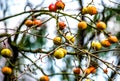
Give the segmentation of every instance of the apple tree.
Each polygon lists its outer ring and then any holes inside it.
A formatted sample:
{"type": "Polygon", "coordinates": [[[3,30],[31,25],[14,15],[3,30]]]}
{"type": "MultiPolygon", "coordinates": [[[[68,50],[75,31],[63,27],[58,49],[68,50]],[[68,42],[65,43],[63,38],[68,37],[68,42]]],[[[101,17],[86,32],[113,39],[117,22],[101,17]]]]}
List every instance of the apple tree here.
{"type": "Polygon", "coordinates": [[[1,12],[0,19],[0,49],[1,71],[1,81],[26,81],[30,80],[35,81],[89,81],[95,81],[99,80],[106,81],[119,81],[120,71],[119,72],[120,66],[120,54],[119,56],[120,46],[119,42],[120,36],[120,30],[119,26],[120,18],[119,8],[120,6],[120,2],[116,0],[104,0],[106,1],[100,0],[101,1],[93,0],[57,0],[50,2],[46,0],[42,0],[39,4],[35,5],[31,2],[33,0],[27,0],[24,2],[25,4],[17,8],[14,4],[15,3],[19,4],[21,2],[11,1],[11,0],[7,2],[3,0],[1,0],[0,5],[1,12]],[[14,5],[14,10],[18,11],[20,12],[16,12],[12,11],[12,5],[14,5]],[[22,6],[23,10],[18,10],[22,6]]]}

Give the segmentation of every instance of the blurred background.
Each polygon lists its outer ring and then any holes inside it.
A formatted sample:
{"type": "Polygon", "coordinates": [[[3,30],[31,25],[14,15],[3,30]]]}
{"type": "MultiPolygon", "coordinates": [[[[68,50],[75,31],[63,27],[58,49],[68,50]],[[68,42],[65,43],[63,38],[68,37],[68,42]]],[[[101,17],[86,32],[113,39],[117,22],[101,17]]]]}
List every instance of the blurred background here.
{"type": "MultiPolygon", "coordinates": [[[[77,81],[74,76],[72,70],[75,66],[81,66],[84,68],[86,63],[86,59],[85,58],[68,55],[65,58],[57,60],[57,59],[50,57],[46,57],[41,60],[36,61],[36,59],[38,59],[45,54],[40,53],[26,52],[25,52],[18,52],[19,54],[16,61],[16,65],[14,69],[15,75],[20,75],[24,72],[26,71],[27,72],[21,76],[20,77],[17,81],[30,81],[28,80],[34,81],[38,81],[41,76],[44,75],[41,71],[41,68],[46,74],[50,75],[50,81],[77,81]],[[70,73],[67,75],[61,74],[61,72],[70,73]],[[28,69],[29,66],[30,68],[29,72],[25,70],[28,69]]],[[[27,27],[25,25],[21,24],[28,15],[30,15],[30,13],[25,13],[18,16],[13,17],[9,19],[1,20],[7,17],[33,9],[39,10],[42,9],[48,10],[48,6],[52,3],[56,3],[56,0],[0,0],[0,34],[5,33],[13,34],[16,30],[21,25],[21,29],[19,30],[25,30],[27,27]]],[[[106,31],[109,31],[112,35],[116,35],[120,40],[120,0],[61,0],[65,3],[65,7],[64,12],[68,14],[78,14],[82,8],[86,6],[92,1],[92,4],[96,6],[98,10],[98,14],[94,16],[86,15],[94,21],[102,20],[103,21],[107,24],[107,28],[106,31]]],[[[55,47],[52,40],[41,37],[38,37],[33,35],[27,34],[24,36],[23,34],[19,34],[18,39],[17,37],[16,43],[19,43],[19,41],[22,41],[21,46],[33,50],[40,48],[43,50],[47,51],[51,50],[55,47]]],[[[61,20],[66,22],[67,26],[71,27],[71,32],[74,34],[78,33],[79,35],[77,38],[76,44],[84,46],[89,47],[89,43],[93,40],[97,39],[96,38],[92,29],[88,28],[88,29],[84,31],[80,31],[76,28],[78,21],[74,19],[67,17],[61,17],[61,20]],[[66,21],[67,18],[67,22],[66,21]]],[[[27,31],[33,34],[37,34],[42,36],[46,36],[49,38],[53,39],[57,35],[55,25],[56,27],[56,23],[55,19],[52,19],[41,26],[43,27],[36,29],[38,30],[27,31]]],[[[112,81],[119,81],[120,79],[120,75],[117,74],[110,69],[107,70],[109,71],[108,76],[105,73],[104,75],[102,70],[98,68],[97,72],[93,75],[88,76],[94,81],[109,81],[108,78],[115,79],[112,81]]],[[[120,62],[119,54],[120,55],[119,51],[108,51],[110,52],[106,52],[100,53],[100,58],[116,65],[117,66],[119,66],[120,62]]],[[[3,58],[5,57],[0,56],[0,66],[1,68],[6,65],[8,64],[8,59],[3,58]]],[[[50,18],[50,16],[46,15],[40,15],[42,16],[37,17],[43,21],[44,21],[50,18]]],[[[103,34],[98,32],[98,36],[100,40],[106,37],[103,34]]],[[[6,77],[0,72],[0,81],[6,81],[4,78],[6,77]]],[[[83,17],[82,19],[83,19],[92,25],[91,21],[87,18],[83,17]]],[[[119,45],[118,44],[114,44],[108,49],[111,49],[117,46],[119,47],[119,45]]],[[[97,63],[101,66],[101,67],[106,68],[106,66],[100,62],[97,63]]],[[[6,40],[5,43],[8,48],[10,46],[9,45],[6,40]]],[[[70,53],[74,49],[67,48],[70,53]]],[[[1,43],[0,48],[4,47],[3,46],[3,43],[1,43]]],[[[119,72],[119,68],[115,70],[119,72]]],[[[15,37],[11,37],[12,40],[15,37]]],[[[1,41],[3,38],[0,37],[1,41]]]]}

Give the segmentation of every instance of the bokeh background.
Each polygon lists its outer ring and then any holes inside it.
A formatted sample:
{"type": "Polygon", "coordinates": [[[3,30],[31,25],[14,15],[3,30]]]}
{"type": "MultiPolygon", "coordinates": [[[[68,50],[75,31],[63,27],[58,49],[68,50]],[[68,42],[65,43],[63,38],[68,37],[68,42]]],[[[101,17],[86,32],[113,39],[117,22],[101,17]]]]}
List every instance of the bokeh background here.
{"type": "MultiPolygon", "coordinates": [[[[17,75],[19,75],[24,72],[27,67],[31,66],[30,68],[31,70],[26,72],[26,73],[21,76],[18,81],[38,81],[39,79],[43,74],[40,69],[41,68],[43,69],[46,74],[50,75],[50,81],[76,81],[75,77],[73,74],[72,70],[75,66],[75,64],[78,66],[85,66],[86,60],[86,59],[75,60],[76,57],[69,55],[62,59],[58,60],[50,57],[46,57],[41,60],[39,60],[35,62],[36,66],[31,62],[33,62],[41,56],[39,55],[45,55],[41,53],[35,53],[27,52],[24,57],[22,54],[19,54],[19,57],[17,57],[17,65],[15,69],[16,76],[17,75]],[[71,73],[68,75],[63,75],[65,74],[60,75],[60,72],[66,72],[71,73]],[[56,74],[56,75],[53,74],[57,73],[56,74]],[[33,64],[32,66],[30,65],[33,64]]],[[[98,14],[94,16],[86,15],[87,16],[95,21],[100,20],[104,21],[107,25],[107,29],[105,29],[111,33],[111,34],[116,35],[120,40],[120,0],[93,0],[92,4],[96,6],[98,10],[98,14]]],[[[54,3],[57,1],[55,0],[0,0],[0,19],[23,12],[36,8],[35,9],[39,10],[42,9],[48,9],[49,4],[54,3]]],[[[37,36],[26,35],[23,41],[25,49],[30,47],[33,50],[39,48],[41,48],[46,51],[50,50],[55,47],[52,40],[41,38],[35,37],[37,36]]],[[[12,35],[15,31],[23,21],[30,13],[26,13],[12,18],[1,21],[0,22],[0,33],[4,33],[6,32],[12,35]]],[[[79,33],[79,37],[77,39],[76,43],[81,43],[79,44],[85,45],[95,39],[95,37],[92,30],[89,29],[83,32],[79,32],[76,28],[78,21],[68,17],[67,19],[72,33],[79,33]]],[[[81,8],[88,5],[92,0],[61,0],[66,4],[64,12],[70,14],[77,14],[80,12],[81,8]]],[[[52,39],[53,38],[57,35],[55,25],[56,27],[56,23],[54,19],[51,19],[51,20],[44,24],[40,29],[36,30],[32,30],[32,32],[30,33],[41,35],[47,36],[47,37],[52,39]]],[[[111,63],[112,62],[116,65],[120,65],[119,51],[112,51],[108,52],[105,52],[101,54],[100,58],[101,58],[111,63]]],[[[92,78],[95,81],[109,81],[107,75],[102,73],[104,72],[100,69],[98,69],[97,73],[88,77],[92,78]]],[[[108,69],[109,70],[108,74],[110,78],[114,78],[114,81],[119,81],[120,79],[120,75],[117,74],[108,69]]],[[[0,67],[2,67],[6,64],[7,60],[4,57],[0,56],[0,67]]],[[[50,16],[44,15],[43,15],[38,18],[44,21],[50,18],[50,16]]],[[[4,75],[0,72],[0,81],[5,81],[4,79],[4,75]]],[[[20,34],[17,40],[17,42],[19,42],[23,36],[23,34],[20,34]]],[[[105,38],[104,34],[99,34],[99,38],[101,39],[105,38]]],[[[102,66],[100,67],[106,68],[105,64],[98,63],[102,66]]],[[[21,29],[22,30],[26,29],[26,25],[23,25],[21,29]]],[[[120,45],[115,44],[110,47],[112,48],[120,45]]],[[[86,18],[82,18],[85,20],[90,23],[93,24],[86,18]]],[[[65,17],[61,18],[62,21],[66,21],[65,17]]],[[[70,53],[72,49],[67,48],[70,53]]],[[[7,48],[9,45],[6,41],[7,48]]],[[[1,49],[3,45],[3,43],[2,42],[1,45],[1,49]]],[[[119,71],[119,68],[115,70],[119,71]]],[[[2,37],[1,40],[3,39],[2,37]]],[[[89,48],[89,43],[88,46],[89,48]]]]}

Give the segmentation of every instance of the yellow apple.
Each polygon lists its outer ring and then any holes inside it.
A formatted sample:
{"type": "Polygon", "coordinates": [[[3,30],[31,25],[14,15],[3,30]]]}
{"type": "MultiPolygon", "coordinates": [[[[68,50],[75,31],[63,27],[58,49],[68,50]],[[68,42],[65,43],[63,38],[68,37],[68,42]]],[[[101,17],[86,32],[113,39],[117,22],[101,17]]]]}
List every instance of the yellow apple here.
{"type": "Polygon", "coordinates": [[[10,50],[11,49],[5,48],[1,50],[1,55],[5,57],[11,57],[12,55],[12,51],[10,50]]]}
{"type": "Polygon", "coordinates": [[[53,43],[56,45],[60,45],[62,42],[62,38],[60,37],[56,37],[53,39],[53,43]]]}
{"type": "Polygon", "coordinates": [[[67,53],[67,50],[64,48],[60,48],[57,50],[62,50],[64,53],[64,57],[67,53]]]}
{"type": "Polygon", "coordinates": [[[75,37],[71,35],[66,35],[66,39],[72,42],[73,44],[75,41],[75,37]]]}
{"type": "Polygon", "coordinates": [[[98,50],[102,48],[102,46],[100,42],[96,41],[92,41],[91,47],[96,50],[98,50]]]}
{"type": "Polygon", "coordinates": [[[56,49],[58,50],[55,50],[54,54],[53,54],[55,58],[60,59],[64,57],[65,55],[64,56],[64,51],[60,49],[56,49]]]}
{"type": "Polygon", "coordinates": [[[83,7],[82,10],[82,12],[80,13],[84,14],[88,14],[88,10],[87,7],[83,7]]]}

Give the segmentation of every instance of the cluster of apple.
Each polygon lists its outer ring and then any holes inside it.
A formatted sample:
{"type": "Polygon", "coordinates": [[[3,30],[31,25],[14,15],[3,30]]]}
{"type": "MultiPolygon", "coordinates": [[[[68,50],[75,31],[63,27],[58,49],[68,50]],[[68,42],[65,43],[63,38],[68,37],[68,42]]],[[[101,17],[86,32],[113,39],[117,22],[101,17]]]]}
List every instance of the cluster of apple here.
{"type": "MultiPolygon", "coordinates": [[[[55,51],[53,55],[55,58],[60,59],[64,57],[67,53],[67,50],[64,48],[59,48],[56,50],[55,51]]],[[[53,37],[53,42],[55,45],[59,45],[62,44],[62,38],[58,36],[57,35],[54,39],[53,37]]],[[[65,38],[69,41],[73,43],[74,43],[75,39],[74,36],[70,35],[66,35],[66,37],[65,38]]]]}
{"type": "MultiPolygon", "coordinates": [[[[54,12],[56,12],[58,10],[64,10],[65,5],[63,1],[62,3],[62,0],[58,0],[55,4],[51,3],[53,4],[50,4],[48,8],[49,8],[49,11],[54,12]]],[[[25,22],[25,24],[27,27],[36,26],[38,27],[42,25],[42,21],[38,19],[32,18],[34,19],[27,19],[25,22]]],[[[65,25],[64,27],[65,24],[62,22],[58,23],[62,26],[61,29],[64,29],[65,25]]]]}
{"type": "MultiPolygon", "coordinates": [[[[58,36],[57,36],[53,38],[53,43],[56,45],[60,45],[62,42],[62,38],[58,36]]],[[[65,37],[67,42],[68,41],[69,41],[73,43],[75,42],[75,37],[72,35],[66,35],[65,37]]]]}
{"type": "Polygon", "coordinates": [[[55,50],[54,54],[53,54],[55,58],[60,59],[64,57],[67,53],[67,50],[64,48],[57,48],[59,49],[55,50]]]}
{"type": "Polygon", "coordinates": [[[28,19],[25,21],[25,25],[28,27],[33,27],[31,26],[40,27],[42,25],[42,21],[38,19],[33,18],[35,19],[31,20],[33,19],[28,19]]]}
{"type": "Polygon", "coordinates": [[[58,0],[58,2],[57,0],[55,4],[51,3],[48,8],[49,8],[49,11],[54,12],[56,12],[58,10],[64,10],[65,6],[65,4],[62,0],[58,0]]]}
{"type": "MultiPolygon", "coordinates": [[[[97,68],[93,66],[91,66],[82,71],[87,75],[96,73],[97,68]]],[[[78,67],[74,68],[73,69],[73,73],[77,75],[81,74],[81,69],[78,67]]],[[[107,69],[103,69],[103,71],[106,75],[108,73],[108,69],[106,68],[107,69]]],[[[86,79],[85,81],[92,81],[90,79],[86,79]]]]}
{"type": "MultiPolygon", "coordinates": [[[[91,66],[83,70],[83,72],[87,75],[96,73],[97,68],[95,66],[91,66]]],[[[73,67],[73,73],[76,75],[80,75],[81,73],[82,72],[80,68],[79,67],[75,67],[74,69],[73,67]]],[[[106,75],[108,72],[107,67],[106,69],[103,69],[103,71],[106,75]]],[[[91,79],[89,78],[87,79],[84,80],[86,81],[91,81],[91,79]]]]}
{"type": "MultiPolygon", "coordinates": [[[[103,40],[101,40],[101,42],[96,41],[92,41],[91,47],[96,50],[98,50],[102,48],[102,46],[107,47],[108,47],[112,44],[110,43],[117,43],[118,41],[117,37],[112,35],[109,35],[108,38],[107,38],[103,40]]],[[[102,31],[106,29],[106,24],[102,21],[98,21],[96,24],[96,28],[100,31],[102,31]]],[[[80,21],[78,24],[78,28],[81,30],[85,30],[87,27],[87,23],[84,21],[80,21]]]]}
{"type": "MultiPolygon", "coordinates": [[[[53,54],[55,58],[60,59],[64,57],[67,53],[67,50],[64,48],[57,48],[59,49],[55,50],[54,54],[53,54]]],[[[61,45],[62,43],[62,38],[58,36],[57,36],[53,38],[53,43],[56,45],[61,45]]],[[[66,35],[65,37],[67,42],[68,41],[69,41],[73,43],[75,42],[75,37],[72,35],[66,35]]],[[[65,29],[66,25],[63,21],[59,21],[61,22],[58,22],[58,26],[60,30],[61,30],[65,29]]]]}
{"type": "MultiPolygon", "coordinates": [[[[1,55],[6,58],[8,58],[12,57],[12,51],[11,50],[7,48],[3,48],[1,51],[1,55]]],[[[5,66],[3,67],[2,68],[2,72],[3,74],[8,75],[12,74],[12,69],[10,67],[6,66],[5,66]]]]}
{"type": "MultiPolygon", "coordinates": [[[[102,48],[102,45],[104,47],[108,47],[113,43],[117,43],[118,41],[117,37],[112,35],[108,35],[108,37],[106,39],[102,40],[101,41],[101,42],[96,41],[92,41],[91,46],[93,49],[98,50],[102,48]]],[[[88,14],[93,15],[97,14],[97,10],[95,6],[91,5],[87,5],[89,6],[83,8],[82,10],[82,14],[88,14]]],[[[99,31],[104,31],[105,30],[107,26],[106,25],[103,21],[98,21],[96,24],[96,29],[99,31]]],[[[90,74],[93,73],[91,74],[96,73],[97,68],[93,66],[91,66],[87,68],[83,71],[88,75],[90,74]]],[[[85,21],[80,21],[78,24],[78,28],[81,30],[85,30],[87,27],[87,22],[85,21]]],[[[81,69],[78,67],[77,67],[73,69],[73,73],[79,75],[81,73],[81,69]]],[[[71,37],[72,36],[68,37],[67,36],[65,37],[73,43],[74,43],[75,38],[73,37],[75,36],[71,37]]],[[[59,40],[59,44],[61,42],[61,38],[57,39],[55,39],[53,40],[54,44],[57,44],[54,42],[58,42],[59,40]]],[[[108,70],[107,69],[103,69],[103,71],[106,75],[108,72],[108,70]]],[[[90,79],[86,79],[86,81],[92,81],[90,79]]]]}
{"type": "MultiPolygon", "coordinates": [[[[118,41],[117,37],[112,35],[109,35],[108,37],[100,42],[96,41],[92,41],[91,46],[93,49],[98,50],[102,48],[102,46],[107,47],[108,47],[112,44],[110,43],[117,43],[118,41]]],[[[65,6],[64,2],[61,0],[57,0],[55,4],[53,4],[53,3],[48,6],[49,11],[52,12],[57,12],[57,10],[64,10],[65,6]]],[[[94,15],[98,13],[97,8],[93,5],[89,5],[87,6],[82,8],[81,13],[82,14],[87,14],[94,15]]],[[[65,48],[61,47],[56,49],[55,48],[53,55],[56,59],[59,59],[64,58],[67,53],[67,50],[65,48]]],[[[32,19],[28,19],[25,21],[25,25],[29,27],[30,27],[35,25],[36,26],[41,26],[42,24],[41,20],[36,19],[30,20],[32,19]]],[[[104,31],[106,29],[106,25],[105,22],[101,21],[99,21],[95,23],[96,27],[95,29],[97,29],[99,31],[104,31]]],[[[79,20],[77,27],[78,25],[78,29],[83,30],[85,30],[86,29],[88,25],[86,21],[81,20],[80,22],[79,20]]],[[[88,75],[92,73],[92,74],[95,73],[97,68],[93,66],[91,66],[87,68],[84,70],[84,74],[85,73],[88,75]]],[[[61,45],[63,43],[62,38],[63,37],[57,36],[53,38],[53,43],[56,45],[61,45]]],[[[72,35],[67,35],[67,33],[64,37],[66,41],[64,42],[69,42],[74,43],[75,41],[75,37],[72,35]]],[[[59,25],[57,25],[59,29],[59,30],[63,30],[67,27],[66,26],[65,22],[61,21],[60,20],[57,24],[59,25]]],[[[73,73],[79,75],[81,73],[81,69],[78,67],[77,67],[73,69],[73,73]]],[[[49,77],[44,75],[45,76],[40,77],[40,81],[49,81],[49,77]]],[[[106,73],[108,72],[107,69],[106,70],[105,68],[104,73],[108,74],[106,73]]]]}
{"type": "Polygon", "coordinates": [[[93,66],[91,66],[89,67],[84,70],[87,75],[91,73],[95,73],[96,72],[96,68],[93,66]]]}
{"type": "Polygon", "coordinates": [[[81,13],[83,14],[87,14],[94,15],[98,13],[97,8],[93,5],[89,5],[87,6],[82,8],[82,12],[81,13]]]}
{"type": "Polygon", "coordinates": [[[104,39],[100,42],[96,41],[92,41],[91,47],[96,50],[98,50],[102,48],[103,45],[103,47],[107,47],[111,46],[111,43],[117,43],[118,41],[117,37],[115,36],[109,36],[108,38],[104,39]]]}
{"type": "MultiPolygon", "coordinates": [[[[117,43],[118,41],[117,37],[112,35],[109,35],[108,38],[107,38],[103,40],[101,40],[101,42],[96,41],[92,41],[91,47],[96,50],[98,50],[102,48],[102,46],[107,47],[108,47],[112,44],[110,43],[117,43]]],[[[88,14],[93,15],[97,14],[97,10],[95,6],[91,5],[87,5],[89,6],[83,8],[82,10],[82,14],[88,14]]],[[[96,28],[100,31],[102,31],[106,29],[106,24],[102,21],[98,21],[96,24],[96,28]]],[[[82,30],[86,29],[87,27],[87,23],[84,21],[82,21],[78,23],[78,28],[82,30]]]]}
{"type": "MultiPolygon", "coordinates": [[[[94,66],[90,66],[90,67],[85,69],[84,71],[87,75],[91,73],[95,73],[96,72],[96,68],[94,66]]],[[[78,67],[77,67],[73,69],[73,73],[79,75],[81,73],[81,69],[78,67]]]]}
{"type": "MultiPolygon", "coordinates": [[[[117,37],[112,35],[110,35],[105,39],[101,40],[101,42],[96,41],[92,41],[91,47],[96,50],[98,50],[102,48],[103,45],[103,47],[107,47],[111,46],[111,43],[117,43],[118,41],[117,37]]],[[[96,24],[97,29],[102,31],[103,30],[106,28],[106,24],[104,22],[100,21],[99,20],[96,24]]]]}
{"type": "MultiPolygon", "coordinates": [[[[102,30],[106,29],[106,24],[104,22],[100,21],[99,20],[96,24],[96,28],[99,30],[102,30]]],[[[82,30],[86,29],[87,27],[87,23],[84,21],[80,21],[78,24],[78,28],[82,30]]]]}

